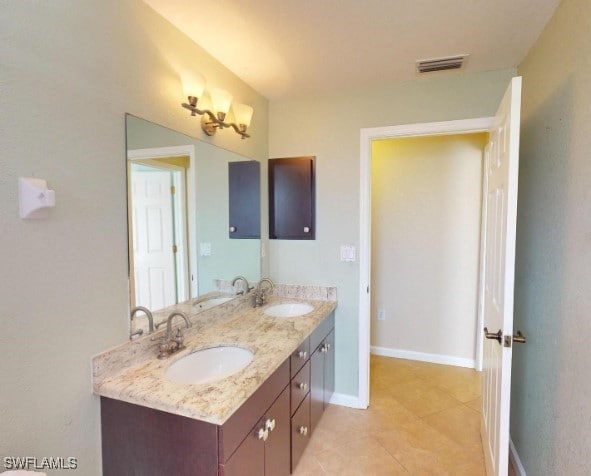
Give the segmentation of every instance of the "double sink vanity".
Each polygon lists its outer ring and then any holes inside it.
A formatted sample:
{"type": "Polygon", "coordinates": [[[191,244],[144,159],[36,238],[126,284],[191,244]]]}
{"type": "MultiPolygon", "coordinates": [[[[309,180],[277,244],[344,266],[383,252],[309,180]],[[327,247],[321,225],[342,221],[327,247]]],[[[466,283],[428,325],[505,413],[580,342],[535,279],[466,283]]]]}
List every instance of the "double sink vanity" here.
{"type": "Polygon", "coordinates": [[[206,305],[207,299],[189,301],[167,308],[167,313],[184,312],[192,325],[187,328],[182,319],[175,320],[171,332],[183,328],[184,347],[164,358],[158,358],[160,338],[168,331],[162,328],[93,357],[93,391],[101,397],[103,471],[104,475],[203,475],[278,476],[290,474],[296,466],[334,390],[334,311],[336,307],[336,290],[332,288],[278,285],[263,305],[255,307],[254,293],[223,299],[213,295],[216,304],[206,305]]]}

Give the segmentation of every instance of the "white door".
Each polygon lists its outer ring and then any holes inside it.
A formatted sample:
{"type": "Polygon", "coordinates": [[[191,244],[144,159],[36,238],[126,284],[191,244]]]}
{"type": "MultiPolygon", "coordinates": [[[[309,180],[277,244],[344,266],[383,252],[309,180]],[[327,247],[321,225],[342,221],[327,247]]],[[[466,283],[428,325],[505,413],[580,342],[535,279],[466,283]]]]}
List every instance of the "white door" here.
{"type": "Polygon", "coordinates": [[[176,282],[173,246],[173,215],[170,172],[154,169],[154,171],[144,171],[132,170],[131,185],[133,249],[135,293],[135,305],[145,306],[152,310],[157,310],[176,303],[176,282]]]}
{"type": "Polygon", "coordinates": [[[483,376],[481,433],[488,476],[499,476],[507,474],[508,463],[512,349],[516,221],[521,88],[521,77],[512,79],[495,117],[495,124],[490,133],[489,152],[486,156],[485,172],[486,180],[485,226],[484,273],[484,298],[483,321],[488,333],[483,345],[483,376]]]}

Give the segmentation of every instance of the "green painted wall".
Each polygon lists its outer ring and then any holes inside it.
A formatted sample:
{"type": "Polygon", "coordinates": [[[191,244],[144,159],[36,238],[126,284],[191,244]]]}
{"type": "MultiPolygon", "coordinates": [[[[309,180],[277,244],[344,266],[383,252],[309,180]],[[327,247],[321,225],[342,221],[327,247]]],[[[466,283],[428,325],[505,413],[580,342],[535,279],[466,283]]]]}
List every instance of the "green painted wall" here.
{"type": "Polygon", "coordinates": [[[493,116],[514,71],[510,69],[469,75],[437,75],[427,79],[378,85],[374,87],[337,94],[288,98],[270,102],[269,145],[270,157],[284,157],[308,155],[316,155],[316,241],[294,241],[270,240],[270,276],[279,282],[330,285],[337,285],[339,303],[336,315],[336,392],[356,398],[358,391],[358,325],[359,262],[339,262],[339,251],[341,243],[359,246],[360,174],[360,128],[493,116]]]}
{"type": "Polygon", "coordinates": [[[540,37],[518,69],[523,78],[521,152],[518,215],[515,301],[515,327],[527,335],[528,343],[514,348],[511,435],[528,475],[586,475],[591,473],[589,454],[591,447],[591,347],[589,343],[591,332],[591,3],[587,0],[563,0],[540,37]]]}

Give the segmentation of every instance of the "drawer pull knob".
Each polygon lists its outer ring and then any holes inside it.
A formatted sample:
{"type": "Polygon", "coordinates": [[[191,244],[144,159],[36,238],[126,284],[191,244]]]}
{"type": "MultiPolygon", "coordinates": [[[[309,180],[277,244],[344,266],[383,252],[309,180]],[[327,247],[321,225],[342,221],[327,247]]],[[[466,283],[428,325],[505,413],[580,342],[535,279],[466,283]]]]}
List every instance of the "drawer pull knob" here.
{"type": "Polygon", "coordinates": [[[307,352],[305,351],[299,351],[298,354],[297,354],[300,359],[303,359],[307,358],[307,352]]]}
{"type": "Polygon", "coordinates": [[[266,420],[265,425],[266,430],[271,431],[275,430],[276,422],[275,418],[271,419],[270,418],[266,420]]]}
{"type": "Polygon", "coordinates": [[[307,436],[308,430],[309,429],[305,426],[300,426],[298,430],[298,433],[303,436],[307,436]]]}
{"type": "Polygon", "coordinates": [[[260,428],[257,435],[259,440],[267,441],[269,435],[269,431],[267,429],[261,428],[260,428]]]}
{"type": "Polygon", "coordinates": [[[308,384],[304,382],[302,382],[297,385],[297,387],[301,390],[306,391],[308,388],[308,384]]]}

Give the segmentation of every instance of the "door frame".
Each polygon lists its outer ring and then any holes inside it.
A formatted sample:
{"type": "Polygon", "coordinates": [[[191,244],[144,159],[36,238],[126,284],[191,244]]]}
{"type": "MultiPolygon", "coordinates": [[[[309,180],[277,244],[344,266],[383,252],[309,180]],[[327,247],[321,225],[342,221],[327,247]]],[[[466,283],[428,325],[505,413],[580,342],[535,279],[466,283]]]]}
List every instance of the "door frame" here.
{"type": "MultiPolygon", "coordinates": [[[[186,180],[187,184],[186,188],[187,214],[187,233],[188,237],[197,236],[196,209],[196,186],[197,180],[196,173],[196,153],[194,145],[183,145],[179,146],[171,146],[155,148],[134,149],[128,150],[127,157],[128,161],[133,161],[141,159],[152,159],[162,157],[170,157],[189,156],[189,166],[186,172],[186,180]]],[[[198,257],[196,240],[188,239],[187,247],[188,257],[188,276],[189,280],[188,299],[198,296],[198,268],[197,263],[198,257]]]]}
{"type": "MultiPolygon", "coordinates": [[[[370,353],[371,339],[371,254],[371,144],[373,140],[424,136],[449,135],[484,132],[489,132],[494,123],[494,117],[481,117],[470,119],[426,123],[422,123],[370,128],[364,128],[360,130],[360,228],[359,261],[360,270],[359,293],[358,366],[359,364],[358,397],[359,408],[367,408],[369,404],[370,353]]],[[[476,367],[479,371],[482,367],[482,331],[477,333],[476,367]]],[[[479,311],[476,329],[480,331],[482,317],[479,311]]],[[[478,299],[480,303],[480,294],[478,299]]]]}

